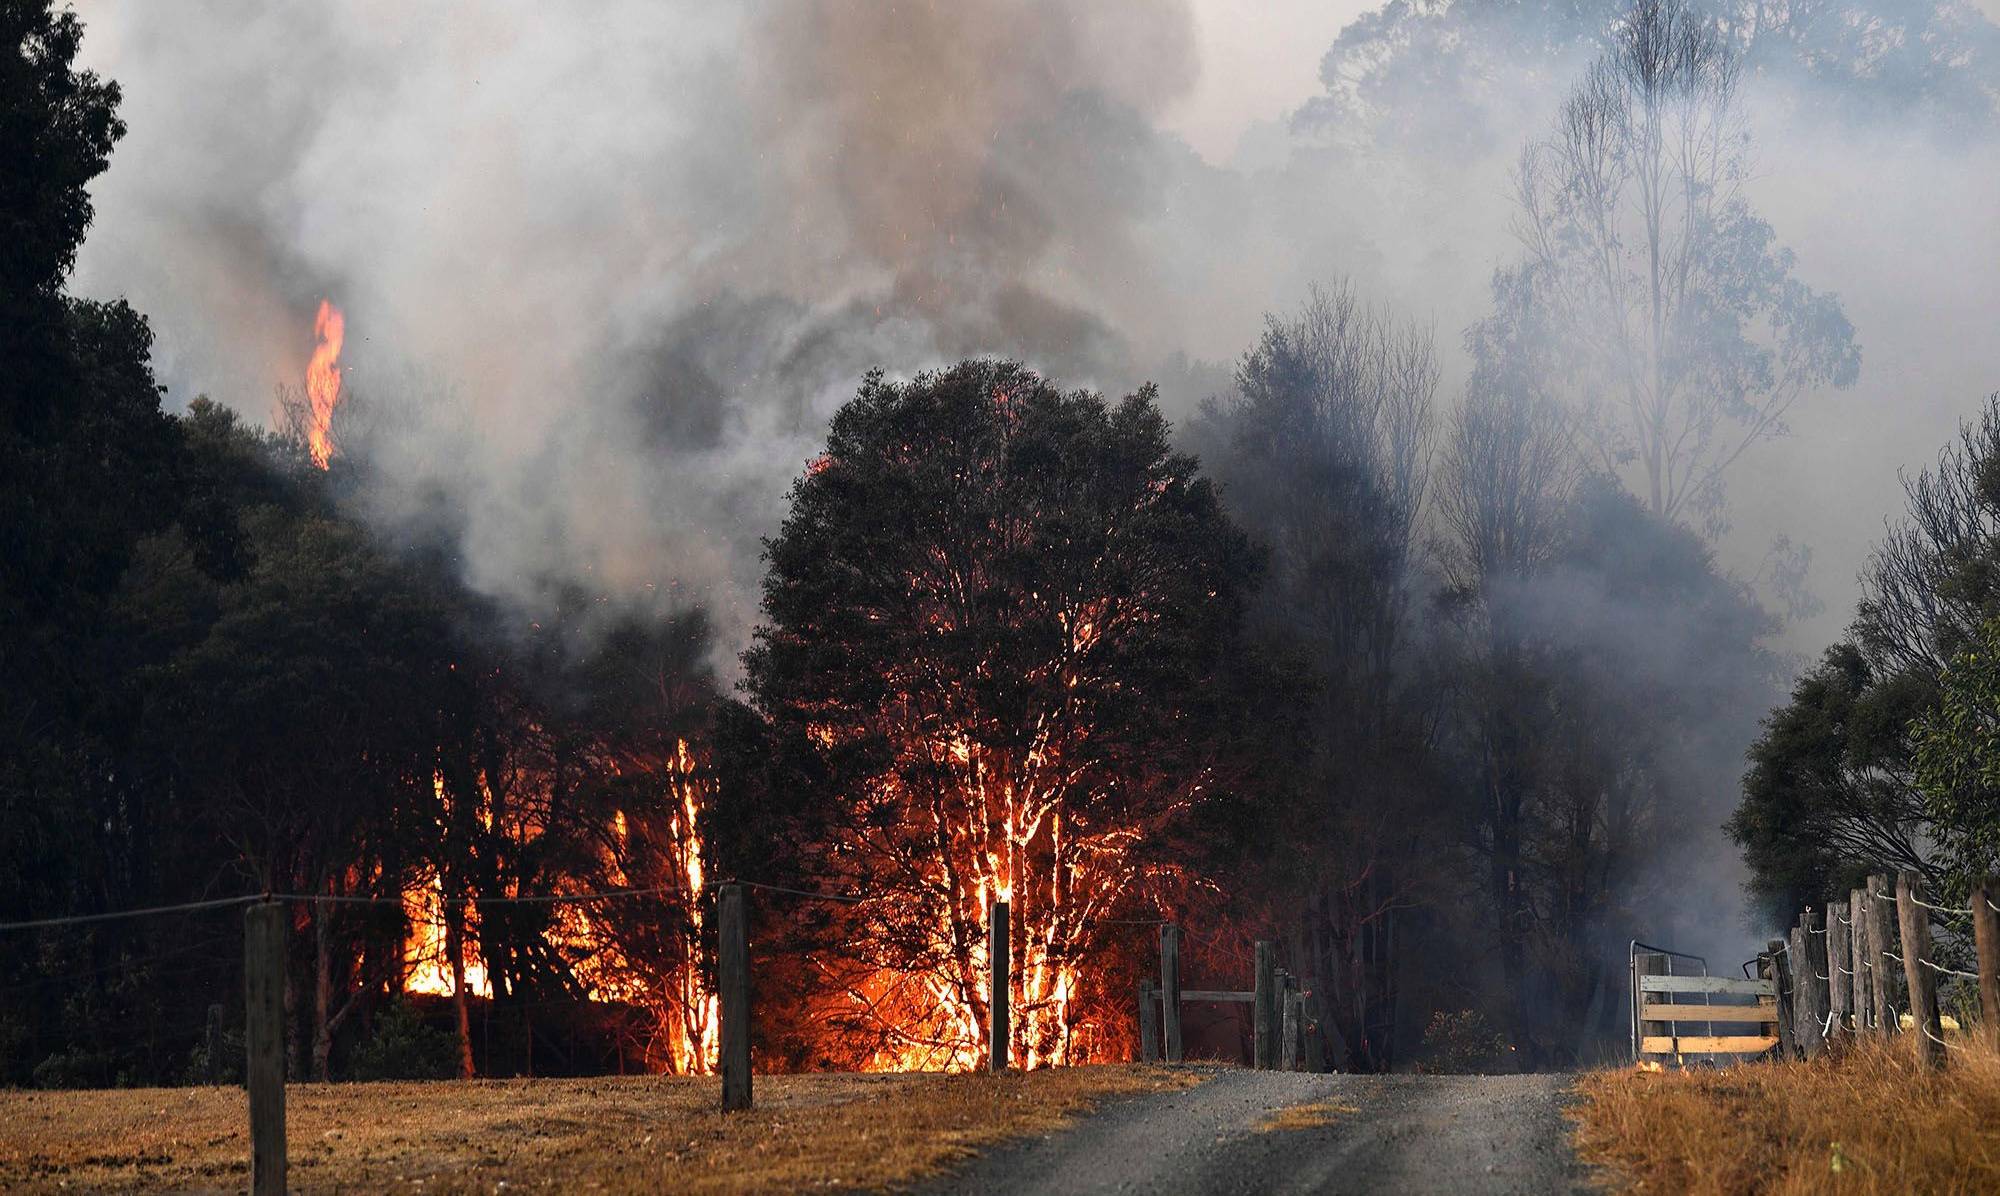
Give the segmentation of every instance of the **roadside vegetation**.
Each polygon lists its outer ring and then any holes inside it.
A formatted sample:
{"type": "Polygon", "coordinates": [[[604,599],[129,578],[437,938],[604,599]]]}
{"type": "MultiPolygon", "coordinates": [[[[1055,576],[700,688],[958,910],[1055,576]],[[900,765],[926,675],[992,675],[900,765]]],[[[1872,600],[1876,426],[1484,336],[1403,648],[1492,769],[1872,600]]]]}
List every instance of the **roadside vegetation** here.
{"type": "Polygon", "coordinates": [[[1589,1073],[1576,1086],[1582,1099],[1573,1109],[1577,1154],[1617,1190],[1688,1194],[1874,1192],[1974,1193],[2000,1191],[2000,1054],[1973,1043],[1954,1043],[1948,1068],[1933,1072],[1918,1066],[1905,1040],[1864,1042],[1847,1051],[1806,1062],[1655,1072],[1629,1068],[1589,1073]]]}

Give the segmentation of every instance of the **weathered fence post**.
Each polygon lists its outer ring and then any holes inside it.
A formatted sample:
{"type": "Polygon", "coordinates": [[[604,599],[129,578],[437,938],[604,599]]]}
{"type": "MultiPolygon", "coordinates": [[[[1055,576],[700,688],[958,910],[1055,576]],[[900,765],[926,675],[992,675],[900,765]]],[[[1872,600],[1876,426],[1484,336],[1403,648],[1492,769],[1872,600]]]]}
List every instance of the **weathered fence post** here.
{"type": "Polygon", "coordinates": [[[1826,934],[1820,925],[1821,917],[1808,908],[1801,913],[1799,929],[1794,932],[1802,947],[1801,958],[1793,978],[1801,997],[1797,1020],[1804,1056],[1809,1059],[1818,1057],[1825,1048],[1831,1024],[1828,1014],[1830,979],[1826,934]]]}
{"type": "Polygon", "coordinates": [[[1159,1011],[1155,986],[1150,980],[1142,979],[1138,984],[1140,1053],[1140,1061],[1147,1063],[1157,1062],[1160,1054],[1159,1029],[1159,1011]]]}
{"type": "Polygon", "coordinates": [[[1161,926],[1161,1011],[1163,1030],[1163,1049],[1166,1062],[1171,1064],[1182,1063],[1180,959],[1180,927],[1169,924],[1161,926]]]}
{"type": "Polygon", "coordinates": [[[1935,973],[1930,966],[1931,948],[1928,912],[1918,903],[1919,877],[1914,871],[1900,870],[1897,879],[1897,906],[1904,970],[1909,989],[1917,1059],[1928,1067],[1940,1067],[1943,1062],[1943,1045],[1935,973]]]}
{"type": "Polygon", "coordinates": [[[251,1151],[250,1190],[253,1196],[285,1196],[287,1189],[287,1150],[285,1132],[284,994],[286,909],[281,903],[265,901],[245,908],[246,1058],[245,1080],[248,1093],[251,1151]]]}
{"type": "Polygon", "coordinates": [[[1299,1047],[1298,986],[1295,979],[1288,973],[1282,973],[1279,988],[1279,999],[1281,1004],[1280,1029],[1279,1069],[1288,1072],[1296,1069],[1299,1059],[1299,1047]]]}
{"type": "Polygon", "coordinates": [[[1890,997],[1891,962],[1887,957],[1890,941],[1888,915],[1885,906],[1887,877],[1876,873],[1868,878],[1866,898],[1870,981],[1872,990],[1871,1003],[1879,1035],[1895,1034],[1900,1029],[1890,997]]]}
{"type": "Polygon", "coordinates": [[[1798,1053],[1799,1042],[1793,1019],[1793,999],[1788,948],[1788,943],[1771,939],[1767,944],[1766,957],[1776,999],[1775,1010],[1779,1043],[1779,1053],[1782,1058],[1792,1058],[1798,1053]]]}
{"type": "Polygon", "coordinates": [[[995,1073],[1004,1072],[1009,1067],[1011,1036],[1009,1001],[1011,978],[1011,965],[1009,935],[1009,902],[996,900],[989,906],[989,960],[991,964],[989,986],[989,1069],[995,1073]]]}
{"type": "Polygon", "coordinates": [[[718,895],[718,983],[721,1026],[719,1048],[722,1089],[722,1107],[725,1112],[752,1108],[750,968],[747,944],[747,913],[744,886],[733,883],[721,886],[718,895]]]}
{"type": "Polygon", "coordinates": [[[2000,885],[1990,876],[1973,889],[1971,904],[1978,964],[1981,1017],[1980,1035],[1989,1049],[2000,1049],[2000,912],[1996,912],[1994,901],[2000,894],[2000,885]]]}
{"type": "MultiPolygon", "coordinates": [[[[1647,1037],[1671,1036],[1674,1023],[1642,1019],[1647,1003],[1641,979],[1646,976],[1671,975],[1671,957],[1663,954],[1647,952],[1636,955],[1633,961],[1632,995],[1636,1030],[1633,1049],[1636,1060],[1642,1052],[1643,1040],[1647,1037]]],[[[1667,1000],[1674,998],[1669,994],[1667,1000]]]]}
{"type": "Polygon", "coordinates": [[[1844,1040],[1848,1034],[1847,1020],[1852,1004],[1852,984],[1848,973],[1851,955],[1850,930],[1844,901],[1837,900],[1827,902],[1825,921],[1825,952],[1827,965],[1830,1023],[1830,1045],[1844,1040]]]}
{"type": "Polygon", "coordinates": [[[1813,967],[1807,943],[1812,936],[1807,933],[1802,915],[1800,922],[1789,931],[1788,941],[1789,978],[1792,988],[1792,1020],[1794,1035],[1793,1044],[1797,1058],[1808,1058],[1815,1053],[1821,1027],[1812,1010],[1813,967]]]}
{"type": "Polygon", "coordinates": [[[1864,1036],[1874,1032],[1873,990],[1871,980],[1872,969],[1869,964],[1867,924],[1867,907],[1869,903],[1865,889],[1851,889],[1848,897],[1850,929],[1852,1004],[1856,1037],[1864,1036]]]}
{"type": "Polygon", "coordinates": [[[1253,1009],[1253,1068],[1257,1070],[1269,1070],[1276,1059],[1272,1049],[1274,1035],[1273,1014],[1275,1010],[1275,946],[1270,940],[1258,940],[1255,945],[1255,971],[1253,1009]]]}

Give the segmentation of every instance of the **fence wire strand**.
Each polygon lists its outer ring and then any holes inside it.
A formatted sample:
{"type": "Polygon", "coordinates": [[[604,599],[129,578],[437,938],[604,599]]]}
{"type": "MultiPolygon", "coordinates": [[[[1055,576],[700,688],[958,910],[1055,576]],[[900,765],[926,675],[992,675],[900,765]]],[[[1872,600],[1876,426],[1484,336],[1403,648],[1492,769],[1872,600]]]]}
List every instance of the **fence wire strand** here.
{"type": "Polygon", "coordinates": [[[264,899],[258,895],[212,899],[208,900],[93,914],[75,915],[0,923],[0,932],[100,923],[124,919],[187,912],[195,912],[248,904],[264,899]]]}

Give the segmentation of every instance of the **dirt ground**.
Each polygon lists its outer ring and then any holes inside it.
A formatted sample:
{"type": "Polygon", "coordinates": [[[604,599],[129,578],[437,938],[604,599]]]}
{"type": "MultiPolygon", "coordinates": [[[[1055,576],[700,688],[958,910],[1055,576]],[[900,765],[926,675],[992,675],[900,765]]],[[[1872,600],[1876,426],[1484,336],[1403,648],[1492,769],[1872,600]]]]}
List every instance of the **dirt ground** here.
{"type": "MultiPolygon", "coordinates": [[[[719,1193],[891,1187],[926,1177],[994,1142],[1052,1131],[1102,1098],[1178,1089],[1200,1082],[1199,1073],[1108,1065],[993,1076],[849,1075],[760,1076],[755,1080],[756,1110],[721,1115],[717,1080],[657,1077],[290,1086],[287,1101],[291,1188],[303,1192],[493,1193],[528,1190],[719,1193]]],[[[0,1091],[0,1192],[239,1192],[248,1181],[246,1102],[238,1088],[187,1088],[78,1092],[0,1091]]]]}
{"type": "Polygon", "coordinates": [[[1457,1076],[1397,1075],[1311,1075],[1226,1069],[1192,1091],[1153,1094],[1115,1101],[1067,1131],[1023,1139],[983,1153],[967,1165],[924,1183],[929,1196],[1026,1196],[1086,1193],[1261,1196],[1277,1193],[1447,1193],[1451,1196],[1538,1196],[1589,1191],[1589,1179],[1570,1149],[1563,1110],[1571,1077],[1559,1075],[1457,1076]]]}

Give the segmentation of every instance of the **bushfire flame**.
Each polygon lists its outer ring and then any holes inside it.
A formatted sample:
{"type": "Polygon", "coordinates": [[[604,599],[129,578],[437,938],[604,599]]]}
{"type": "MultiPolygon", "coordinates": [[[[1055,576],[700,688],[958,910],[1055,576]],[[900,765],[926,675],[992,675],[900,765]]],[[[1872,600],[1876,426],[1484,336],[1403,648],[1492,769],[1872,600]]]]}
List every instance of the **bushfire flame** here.
{"type": "MultiPolygon", "coordinates": [[[[433,872],[426,881],[414,885],[404,893],[404,911],[411,927],[404,951],[411,968],[404,986],[406,992],[450,996],[455,992],[449,957],[442,881],[433,872]]],[[[465,937],[464,969],[467,993],[490,999],[492,990],[486,968],[478,953],[476,937],[469,925],[465,937]]]]}
{"type": "Polygon", "coordinates": [[[307,433],[308,449],[314,464],[321,469],[328,468],[332,452],[331,424],[333,412],[341,394],[341,381],[337,363],[344,341],[344,314],[327,300],[321,300],[315,321],[316,346],[307,365],[306,390],[309,405],[307,433]]]}
{"type": "MultiPolygon", "coordinates": [[[[660,781],[660,802],[642,815],[618,809],[608,820],[600,863],[603,883],[613,889],[658,887],[666,891],[610,900],[651,902],[671,907],[679,932],[650,943],[642,930],[639,947],[630,951],[606,902],[591,897],[588,884],[557,894],[582,899],[554,905],[545,939],[569,960],[587,1000],[620,1003],[645,1011],[649,1025],[644,1051],[650,1066],[675,1074],[711,1074],[719,1062],[719,1008],[702,957],[707,895],[699,818],[713,784],[704,760],[682,739],[665,759],[645,762],[645,774],[660,781]],[[648,860],[643,876],[630,875],[624,860],[648,860]]],[[[444,885],[436,872],[427,868],[403,893],[407,922],[405,992],[454,996],[444,885]]],[[[468,995],[491,999],[495,991],[481,952],[478,896],[465,902],[463,939],[465,989],[468,995]]],[[[491,794],[483,778],[478,786],[479,820],[488,833],[495,832],[491,794]]],[[[535,819],[500,828],[528,841],[543,833],[535,819]]],[[[433,778],[441,804],[446,798],[443,774],[433,778]]]]}

